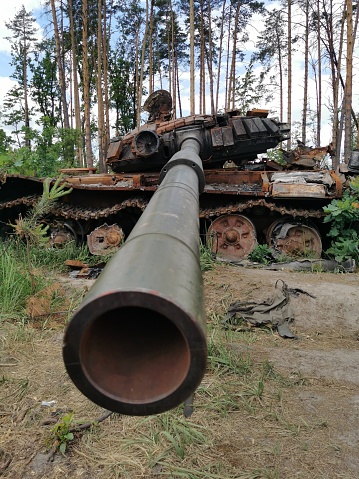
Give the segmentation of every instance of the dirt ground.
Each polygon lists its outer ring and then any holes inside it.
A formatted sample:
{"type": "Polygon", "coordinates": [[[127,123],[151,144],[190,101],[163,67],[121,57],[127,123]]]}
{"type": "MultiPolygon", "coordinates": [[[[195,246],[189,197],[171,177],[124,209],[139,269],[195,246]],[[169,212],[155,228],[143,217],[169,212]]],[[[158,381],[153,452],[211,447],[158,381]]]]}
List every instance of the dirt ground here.
{"type": "MultiPolygon", "coordinates": [[[[82,396],[67,377],[61,358],[62,335],[66,319],[60,315],[43,321],[37,320],[22,326],[7,323],[1,325],[0,374],[0,476],[8,478],[61,478],[65,476],[84,479],[121,478],[155,478],[290,479],[353,479],[359,477],[359,273],[319,273],[276,271],[221,264],[204,274],[209,342],[217,335],[232,356],[250,361],[250,372],[245,378],[237,374],[210,369],[196,395],[193,415],[186,423],[180,409],[162,416],[148,419],[114,416],[75,437],[65,454],[48,455],[54,443],[52,428],[68,411],[74,411],[76,420],[87,421],[100,417],[103,411],[82,396]],[[295,321],[291,328],[298,339],[282,339],[276,331],[260,328],[233,331],[223,328],[224,313],[233,301],[261,301],[272,296],[277,279],[283,280],[290,288],[300,288],[315,297],[304,294],[289,297],[295,321]],[[192,440],[183,445],[183,454],[174,442],[184,424],[191,433],[192,440]]],[[[77,288],[90,288],[91,281],[76,282],[77,288]]],[[[66,285],[70,281],[64,277],[61,281],[66,285]]]]}
{"type": "Polygon", "coordinates": [[[299,288],[311,294],[316,298],[303,294],[292,296],[290,300],[295,320],[293,330],[299,337],[295,340],[279,338],[277,334],[269,335],[259,334],[254,342],[248,347],[254,357],[266,358],[274,365],[275,369],[290,377],[297,377],[301,386],[287,393],[287,410],[293,420],[301,418],[306,425],[316,421],[325,425],[326,433],[324,439],[316,444],[316,456],[305,476],[305,457],[297,456],[291,471],[286,471],[284,462],[282,472],[278,477],[284,478],[305,477],[351,478],[359,477],[359,431],[358,427],[359,413],[359,277],[358,273],[347,273],[343,274],[273,271],[224,266],[217,269],[206,278],[207,290],[207,307],[215,308],[215,303],[249,300],[259,301],[271,297],[277,280],[282,280],[291,288],[299,288]],[[217,294],[222,288],[222,298],[217,294]]]}

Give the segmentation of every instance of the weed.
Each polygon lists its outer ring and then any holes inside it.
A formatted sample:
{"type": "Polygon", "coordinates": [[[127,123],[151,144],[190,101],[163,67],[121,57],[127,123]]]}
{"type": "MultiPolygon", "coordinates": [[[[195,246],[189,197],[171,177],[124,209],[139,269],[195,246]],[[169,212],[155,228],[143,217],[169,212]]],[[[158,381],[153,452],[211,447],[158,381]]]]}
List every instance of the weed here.
{"type": "MultiPolygon", "coordinates": [[[[35,297],[43,290],[49,289],[53,281],[50,272],[66,272],[65,260],[75,258],[88,262],[89,254],[87,248],[77,246],[73,244],[68,244],[62,249],[44,248],[36,245],[31,247],[30,258],[32,269],[31,275],[28,270],[27,255],[27,248],[25,244],[14,239],[6,242],[0,242],[0,318],[22,321],[30,315],[26,311],[29,297],[35,297]]],[[[51,311],[63,310],[63,296],[57,287],[49,300],[51,311]]],[[[65,307],[69,317],[80,299],[70,298],[69,305],[65,307]]],[[[94,262],[94,257],[90,260],[94,262]]]]}
{"type": "Polygon", "coordinates": [[[262,244],[257,244],[253,250],[248,256],[248,260],[262,264],[268,264],[274,261],[273,252],[271,248],[266,244],[260,245],[262,244]]]}
{"type": "Polygon", "coordinates": [[[201,243],[200,246],[200,263],[201,271],[203,272],[208,271],[214,268],[215,262],[215,256],[212,252],[209,246],[205,245],[201,243]]]}
{"type": "Polygon", "coordinates": [[[250,402],[257,401],[261,402],[261,400],[264,390],[264,383],[262,379],[258,379],[256,383],[250,385],[245,392],[242,393],[242,396],[249,398],[250,402]]]}
{"type": "Polygon", "coordinates": [[[70,432],[70,427],[73,419],[74,413],[68,413],[62,417],[61,421],[60,421],[52,428],[51,433],[51,438],[57,445],[60,452],[64,454],[68,446],[68,442],[73,440],[74,436],[72,432],[70,432]]]}
{"type": "Polygon", "coordinates": [[[211,370],[216,371],[221,373],[228,374],[232,373],[241,376],[247,376],[251,371],[252,362],[249,355],[238,352],[234,352],[228,349],[228,347],[224,344],[216,344],[211,337],[208,346],[208,359],[211,370]]]}
{"type": "MultiPolygon", "coordinates": [[[[205,444],[208,442],[203,432],[204,428],[187,420],[176,416],[170,413],[167,413],[153,417],[150,417],[145,419],[142,423],[150,423],[150,435],[153,439],[154,443],[158,444],[164,441],[170,446],[166,450],[169,450],[173,449],[179,458],[183,459],[185,456],[186,447],[192,444],[205,444]]],[[[157,456],[154,460],[155,464],[161,459],[157,456]]]]}
{"type": "Polygon", "coordinates": [[[242,386],[242,383],[233,380],[229,382],[225,381],[217,382],[211,384],[211,387],[207,387],[199,386],[197,393],[202,396],[204,400],[202,407],[207,411],[213,411],[222,417],[226,417],[228,413],[240,410],[241,406],[239,399],[239,392],[242,386]]]}

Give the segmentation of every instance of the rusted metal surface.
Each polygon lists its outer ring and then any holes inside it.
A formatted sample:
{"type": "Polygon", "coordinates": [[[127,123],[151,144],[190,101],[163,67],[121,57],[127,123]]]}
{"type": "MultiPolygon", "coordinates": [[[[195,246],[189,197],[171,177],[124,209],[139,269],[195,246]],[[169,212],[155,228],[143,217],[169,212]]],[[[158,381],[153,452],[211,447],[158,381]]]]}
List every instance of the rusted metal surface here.
{"type": "Polygon", "coordinates": [[[303,257],[320,258],[322,253],[322,244],[319,232],[313,225],[297,222],[290,217],[286,217],[275,221],[268,229],[267,234],[267,243],[271,246],[279,253],[289,257],[303,257]]]}
{"type": "Polygon", "coordinates": [[[100,208],[92,207],[85,207],[71,204],[59,203],[52,207],[51,214],[68,219],[84,220],[106,218],[129,208],[138,208],[143,211],[149,202],[142,198],[132,198],[113,204],[112,206],[100,208]]]}
{"type": "Polygon", "coordinates": [[[199,191],[204,182],[196,141],[190,138],[184,141],[181,151],[170,160],[163,175],[162,182],[124,245],[111,259],[69,324],[65,333],[63,355],[68,373],[78,388],[91,400],[107,409],[125,414],[138,415],[156,414],[171,409],[187,399],[198,386],[205,372],[207,356],[203,299],[203,285],[199,262],[199,191]]]}
{"type": "Polygon", "coordinates": [[[325,197],[325,185],[305,184],[295,184],[277,183],[272,185],[272,197],[297,198],[321,198],[325,197]]]}
{"type": "Polygon", "coordinates": [[[213,221],[208,230],[207,237],[207,243],[211,249],[218,257],[233,260],[245,258],[251,253],[257,244],[255,225],[247,218],[245,216],[233,214],[224,214],[213,221]]]}
{"type": "Polygon", "coordinates": [[[79,168],[64,168],[59,170],[59,172],[64,174],[67,175],[82,175],[86,174],[91,175],[95,173],[97,169],[96,167],[83,167],[79,168]]]}
{"type": "Polygon", "coordinates": [[[222,215],[239,213],[249,209],[249,210],[255,207],[263,207],[273,212],[277,212],[282,215],[289,215],[294,217],[313,218],[319,218],[324,217],[324,213],[321,208],[318,209],[314,208],[307,209],[299,208],[293,208],[271,202],[265,199],[259,199],[257,200],[251,200],[219,206],[211,208],[204,208],[200,210],[200,217],[209,219],[214,217],[218,217],[222,215]]]}
{"type": "Polygon", "coordinates": [[[199,155],[206,169],[221,167],[228,160],[233,161],[236,165],[241,166],[251,160],[255,160],[258,154],[275,147],[282,141],[289,138],[290,129],[288,124],[280,123],[276,118],[264,118],[261,111],[256,118],[251,111],[251,116],[242,116],[238,110],[216,115],[193,115],[173,120],[167,104],[165,107],[165,115],[160,115],[161,107],[157,103],[155,113],[150,115],[147,123],[125,135],[122,139],[115,138],[110,145],[106,163],[116,172],[154,171],[163,167],[169,158],[181,148],[181,135],[188,130],[199,129],[200,133],[197,139],[200,145],[199,155]],[[162,121],[165,116],[169,117],[166,121],[162,121]]]}
{"type": "Polygon", "coordinates": [[[74,234],[67,228],[63,227],[56,227],[51,230],[50,237],[50,243],[53,247],[58,248],[60,248],[71,241],[73,241],[76,239],[74,234]]]}
{"type": "Polygon", "coordinates": [[[87,244],[92,255],[103,255],[117,251],[124,239],[124,235],[123,231],[117,224],[109,225],[105,224],[94,229],[87,237],[87,244]]]}
{"type": "Polygon", "coordinates": [[[4,209],[10,209],[16,206],[22,205],[27,206],[31,206],[35,204],[40,198],[40,196],[36,195],[29,195],[31,196],[23,197],[21,196],[13,200],[0,202],[0,210],[4,209]]]}
{"type": "Polygon", "coordinates": [[[324,160],[327,155],[332,153],[332,145],[321,147],[312,148],[302,144],[298,144],[296,148],[289,151],[281,150],[285,160],[291,168],[296,167],[294,168],[309,169],[315,168],[319,169],[322,161],[324,160]]]}

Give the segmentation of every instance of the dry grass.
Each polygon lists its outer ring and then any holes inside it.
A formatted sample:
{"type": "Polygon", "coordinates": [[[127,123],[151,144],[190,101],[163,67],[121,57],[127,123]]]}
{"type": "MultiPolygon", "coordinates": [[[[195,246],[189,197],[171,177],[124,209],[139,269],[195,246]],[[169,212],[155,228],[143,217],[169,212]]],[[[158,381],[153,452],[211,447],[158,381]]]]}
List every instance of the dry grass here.
{"type": "Polygon", "coordinates": [[[41,478],[54,479],[66,477],[88,479],[136,478],[241,479],[352,479],[358,476],[359,467],[357,423],[359,403],[355,384],[304,374],[293,363],[290,368],[275,367],[268,359],[268,348],[285,351],[291,348],[337,347],[342,340],[344,347],[353,347],[354,336],[336,337],[332,330],[327,338],[323,332],[307,331],[302,344],[283,340],[273,333],[260,330],[236,332],[223,330],[222,321],[224,310],[235,299],[252,299],[261,294],[266,295],[261,281],[256,282],[253,275],[245,281],[243,270],[222,266],[206,273],[207,312],[209,323],[209,365],[208,372],[196,394],[192,418],[185,419],[181,407],[162,415],[145,418],[127,417],[114,414],[103,422],[75,435],[64,455],[57,453],[52,462],[46,461],[54,439],[52,433],[54,422],[73,412],[73,425],[94,420],[104,411],[84,398],[73,385],[66,374],[61,356],[62,334],[67,318],[65,314],[43,319],[40,328],[38,319],[25,325],[3,324],[1,328],[0,433],[0,475],[5,478],[41,478]],[[49,406],[42,405],[43,401],[56,401],[49,406]]]}

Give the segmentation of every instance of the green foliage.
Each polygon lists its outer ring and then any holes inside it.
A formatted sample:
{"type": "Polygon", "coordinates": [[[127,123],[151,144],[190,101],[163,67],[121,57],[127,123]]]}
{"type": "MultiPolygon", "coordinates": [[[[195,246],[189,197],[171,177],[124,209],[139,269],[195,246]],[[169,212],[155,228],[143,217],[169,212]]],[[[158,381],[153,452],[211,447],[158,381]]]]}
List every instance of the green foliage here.
{"type": "Polygon", "coordinates": [[[48,241],[46,236],[49,226],[39,222],[49,210],[54,202],[61,197],[72,192],[72,188],[66,188],[66,184],[61,184],[62,176],[59,176],[51,188],[50,189],[51,179],[48,177],[43,183],[43,193],[41,198],[37,203],[24,218],[19,218],[14,226],[15,233],[20,238],[24,238],[28,244],[44,244],[48,241]]]}
{"type": "Polygon", "coordinates": [[[267,150],[267,157],[268,159],[277,163],[282,166],[286,166],[287,164],[286,159],[285,161],[284,156],[282,150],[279,148],[275,148],[273,149],[267,150]]]}
{"type": "Polygon", "coordinates": [[[201,243],[200,246],[200,263],[201,271],[203,272],[211,270],[214,267],[215,263],[215,258],[211,250],[208,246],[201,243]]]}
{"type": "Polygon", "coordinates": [[[0,145],[0,166],[9,173],[22,174],[28,176],[42,177],[58,175],[58,170],[61,168],[78,167],[75,161],[75,150],[79,143],[80,139],[80,132],[75,129],[68,129],[55,127],[51,126],[49,118],[43,117],[39,122],[42,128],[41,132],[35,129],[22,127],[20,131],[25,132],[27,139],[31,141],[31,148],[24,146],[14,149],[7,149],[1,156],[1,142],[0,145]]]}
{"type": "Polygon", "coordinates": [[[70,431],[70,427],[73,419],[74,413],[68,413],[62,417],[61,421],[60,421],[53,427],[51,432],[52,438],[58,445],[58,448],[61,453],[64,454],[68,446],[68,442],[74,440],[74,434],[70,431]]]}
{"type": "Polygon", "coordinates": [[[2,155],[7,152],[9,148],[13,141],[12,141],[11,137],[8,136],[4,130],[0,128],[0,165],[1,167],[2,159],[2,155]]]}
{"type": "Polygon", "coordinates": [[[251,60],[243,75],[237,78],[235,94],[236,94],[236,104],[238,104],[238,108],[242,115],[245,115],[247,111],[254,107],[259,107],[262,103],[267,104],[272,100],[273,96],[266,84],[266,76],[265,72],[261,72],[259,76],[254,72],[255,66],[253,60],[251,60]]]}
{"type": "Polygon", "coordinates": [[[0,318],[24,322],[26,318],[25,308],[27,299],[41,290],[52,282],[49,272],[67,272],[68,268],[65,264],[66,259],[77,259],[90,265],[98,261],[97,257],[91,256],[86,246],[76,246],[74,242],[70,242],[62,248],[46,248],[42,245],[32,245],[28,252],[27,244],[14,238],[5,242],[0,242],[0,318]],[[29,264],[30,264],[32,271],[29,271],[29,264]]]}
{"type": "Polygon", "coordinates": [[[25,256],[22,259],[18,254],[14,244],[0,242],[0,317],[3,319],[20,319],[23,315],[26,299],[32,292],[32,281],[29,273],[27,270],[25,256]]]}
{"type": "Polygon", "coordinates": [[[225,344],[214,341],[212,337],[208,344],[208,359],[210,368],[212,371],[216,371],[221,374],[235,374],[239,376],[245,376],[251,372],[252,363],[248,355],[243,355],[233,351],[229,350],[225,344]]]}
{"type": "MultiPolygon", "coordinates": [[[[32,245],[30,253],[30,259],[31,263],[34,268],[45,268],[49,271],[65,272],[69,270],[65,263],[67,260],[78,260],[85,264],[89,265],[90,267],[98,264],[99,260],[98,256],[91,255],[86,244],[77,246],[74,241],[69,241],[61,248],[48,247],[44,248],[42,245],[32,245]]],[[[101,262],[107,263],[108,258],[101,257],[101,262]]]]}
{"type": "Polygon", "coordinates": [[[262,244],[257,244],[253,251],[248,255],[248,259],[251,261],[263,264],[268,264],[274,261],[271,248],[266,244],[260,245],[262,244]]]}
{"type": "Polygon", "coordinates": [[[54,54],[55,48],[55,42],[54,38],[46,39],[42,41],[38,44],[34,55],[34,61],[30,62],[29,66],[31,71],[30,94],[39,111],[42,118],[48,118],[51,126],[55,128],[61,120],[61,93],[59,83],[55,80],[57,73],[57,69],[56,58],[54,54]]]}
{"type": "Polygon", "coordinates": [[[344,192],[342,199],[335,199],[327,206],[323,208],[326,215],[324,219],[324,223],[330,223],[330,229],[328,235],[332,239],[330,248],[325,252],[329,255],[334,256],[337,261],[341,262],[347,259],[352,258],[359,262],[359,237],[358,233],[359,227],[359,182],[358,178],[350,183],[349,189],[344,192]]]}

